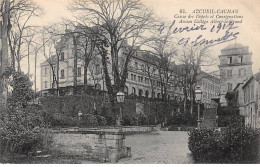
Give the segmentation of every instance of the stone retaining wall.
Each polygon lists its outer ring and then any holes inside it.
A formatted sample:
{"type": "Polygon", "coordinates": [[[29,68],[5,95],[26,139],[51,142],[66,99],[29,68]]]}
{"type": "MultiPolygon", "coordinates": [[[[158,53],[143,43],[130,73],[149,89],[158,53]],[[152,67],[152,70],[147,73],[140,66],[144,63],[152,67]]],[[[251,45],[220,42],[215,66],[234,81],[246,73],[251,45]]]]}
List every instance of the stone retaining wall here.
{"type": "Polygon", "coordinates": [[[65,155],[74,156],[79,156],[85,159],[97,160],[101,162],[116,162],[120,159],[126,157],[131,156],[131,148],[125,146],[125,133],[121,131],[111,131],[93,130],[71,129],[72,130],[66,129],[68,130],[59,130],[53,131],[53,136],[54,146],[52,149],[60,152],[65,155]]]}

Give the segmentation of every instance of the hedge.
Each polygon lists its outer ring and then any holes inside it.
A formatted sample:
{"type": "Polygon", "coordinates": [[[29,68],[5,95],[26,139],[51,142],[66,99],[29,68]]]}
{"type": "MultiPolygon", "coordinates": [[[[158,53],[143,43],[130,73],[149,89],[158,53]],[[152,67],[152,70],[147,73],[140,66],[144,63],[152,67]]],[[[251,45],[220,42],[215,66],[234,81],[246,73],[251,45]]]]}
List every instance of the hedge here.
{"type": "Polygon", "coordinates": [[[259,152],[259,130],[249,127],[237,126],[235,127],[229,127],[227,131],[223,132],[219,132],[211,129],[194,129],[189,132],[189,140],[188,145],[193,157],[196,162],[203,163],[253,163],[257,162],[260,155],[259,152]]]}
{"type": "MultiPolygon", "coordinates": [[[[121,107],[123,116],[126,115],[132,115],[132,116],[136,114],[136,103],[143,103],[143,114],[147,120],[143,120],[141,117],[141,124],[157,124],[165,121],[165,119],[169,119],[172,111],[177,107],[176,103],[170,102],[165,103],[160,101],[156,101],[144,99],[132,99],[128,97],[125,100],[122,104],[116,103],[115,110],[114,112],[111,111],[109,102],[106,96],[76,95],[68,95],[66,96],[54,96],[42,97],[40,100],[44,111],[50,114],[55,113],[60,113],[70,117],[77,117],[79,111],[81,111],[83,114],[100,115],[106,118],[108,125],[116,125],[116,116],[119,111],[120,106],[121,107]]],[[[129,122],[125,124],[134,124],[129,122]]]]}

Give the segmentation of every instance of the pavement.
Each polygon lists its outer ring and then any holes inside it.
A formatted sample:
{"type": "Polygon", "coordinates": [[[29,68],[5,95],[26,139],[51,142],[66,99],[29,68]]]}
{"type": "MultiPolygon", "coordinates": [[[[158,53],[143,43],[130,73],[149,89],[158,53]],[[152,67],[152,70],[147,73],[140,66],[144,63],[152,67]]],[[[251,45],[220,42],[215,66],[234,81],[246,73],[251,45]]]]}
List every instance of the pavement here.
{"type": "Polygon", "coordinates": [[[184,131],[156,131],[150,133],[131,135],[126,136],[126,146],[131,147],[132,156],[127,158],[120,159],[118,163],[121,164],[181,164],[194,163],[190,155],[190,152],[188,148],[188,133],[184,131]]]}

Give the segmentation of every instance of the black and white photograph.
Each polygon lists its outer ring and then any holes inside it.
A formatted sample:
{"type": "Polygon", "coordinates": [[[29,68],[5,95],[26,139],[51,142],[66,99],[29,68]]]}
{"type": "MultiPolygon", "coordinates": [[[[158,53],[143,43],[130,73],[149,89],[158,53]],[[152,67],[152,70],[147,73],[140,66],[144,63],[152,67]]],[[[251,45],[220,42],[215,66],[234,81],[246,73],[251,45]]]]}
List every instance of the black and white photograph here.
{"type": "Polygon", "coordinates": [[[260,164],[260,0],[254,0],[0,0],[0,165],[35,164],[85,164],[90,165],[143,164],[260,164]]]}

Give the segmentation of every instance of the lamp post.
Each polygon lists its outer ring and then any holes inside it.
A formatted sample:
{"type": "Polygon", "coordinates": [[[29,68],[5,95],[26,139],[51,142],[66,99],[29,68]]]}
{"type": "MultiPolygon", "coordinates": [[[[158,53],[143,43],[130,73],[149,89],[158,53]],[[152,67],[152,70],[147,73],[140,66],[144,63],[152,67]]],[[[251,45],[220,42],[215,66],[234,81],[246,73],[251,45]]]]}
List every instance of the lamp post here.
{"type": "MultiPolygon", "coordinates": [[[[119,103],[125,102],[124,101],[125,96],[124,92],[120,91],[116,94],[117,98],[117,102],[119,103]]],[[[122,108],[120,103],[120,105],[120,110],[118,120],[118,125],[121,125],[122,117],[122,108]]]]}
{"type": "Polygon", "coordinates": [[[78,118],[79,122],[78,120],[78,127],[80,124],[81,116],[83,115],[81,111],[79,111],[78,114],[78,118]]]}
{"type": "Polygon", "coordinates": [[[195,95],[196,101],[198,104],[198,121],[197,119],[198,124],[198,128],[200,128],[200,122],[201,124],[200,115],[200,105],[202,97],[202,92],[200,87],[198,86],[195,91],[195,95]]]}

